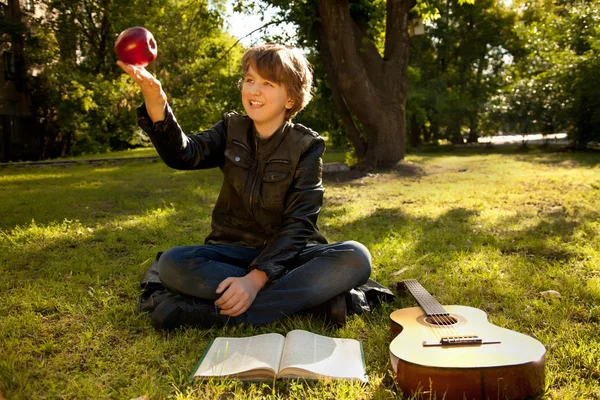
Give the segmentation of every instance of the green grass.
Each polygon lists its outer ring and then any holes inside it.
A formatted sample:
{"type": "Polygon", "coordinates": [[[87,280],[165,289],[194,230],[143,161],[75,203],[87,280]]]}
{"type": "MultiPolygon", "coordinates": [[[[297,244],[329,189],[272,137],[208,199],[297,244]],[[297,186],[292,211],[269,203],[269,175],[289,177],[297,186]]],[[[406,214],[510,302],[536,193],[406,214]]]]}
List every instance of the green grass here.
{"type": "Polygon", "coordinates": [[[108,152],[100,155],[96,154],[91,154],[74,157],[66,157],[58,160],[88,160],[95,159],[130,158],[143,157],[158,156],[158,154],[154,147],[141,147],[139,148],[125,150],[108,152]]]}
{"type": "MultiPolygon", "coordinates": [[[[78,161],[102,159],[112,159],[133,158],[150,157],[154,156],[158,157],[158,154],[154,147],[145,147],[119,151],[115,151],[99,155],[95,154],[86,155],[74,157],[67,157],[54,160],[47,160],[50,161],[71,161],[73,160],[78,161]]],[[[332,149],[327,152],[324,157],[324,162],[345,162],[346,151],[332,149]]],[[[16,166],[20,165],[17,161],[16,166]]]]}
{"type": "MultiPolygon", "coordinates": [[[[156,253],[173,245],[201,243],[209,231],[211,211],[223,178],[219,171],[177,172],[160,163],[134,161],[126,164],[93,166],[0,168],[0,393],[8,399],[58,398],[63,399],[105,398],[130,399],[146,394],[152,399],[258,398],[367,399],[402,398],[388,370],[389,313],[397,308],[416,305],[410,297],[399,296],[396,302],[367,315],[352,316],[345,328],[333,329],[314,319],[300,317],[262,327],[234,327],[218,330],[182,330],[172,333],[155,332],[145,317],[136,314],[138,283],[156,253]],[[283,333],[298,328],[332,336],[352,337],[363,341],[370,383],[280,381],[255,384],[230,381],[203,383],[186,381],[189,374],[213,336],[245,336],[272,331],[283,333]]],[[[405,164],[392,172],[381,172],[355,177],[326,176],[326,203],[318,224],[330,241],[353,239],[363,242],[372,252],[374,264],[373,279],[390,286],[405,278],[416,278],[444,304],[459,304],[484,309],[492,323],[533,336],[547,346],[545,399],[599,399],[600,393],[600,155],[480,149],[409,155],[405,164]],[[560,291],[561,299],[543,299],[538,293],[549,289],[560,291]]]]}

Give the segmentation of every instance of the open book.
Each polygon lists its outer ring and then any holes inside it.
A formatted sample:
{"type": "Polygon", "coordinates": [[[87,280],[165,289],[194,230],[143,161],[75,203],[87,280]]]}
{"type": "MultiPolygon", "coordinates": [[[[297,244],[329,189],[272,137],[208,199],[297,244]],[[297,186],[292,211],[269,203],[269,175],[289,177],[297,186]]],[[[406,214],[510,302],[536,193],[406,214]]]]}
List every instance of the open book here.
{"type": "Polygon", "coordinates": [[[300,378],[317,379],[322,378],[358,380],[367,382],[362,343],[354,339],[332,338],[301,330],[292,330],[285,336],[276,333],[272,333],[242,338],[217,337],[209,346],[192,374],[191,378],[237,378],[245,380],[271,380],[277,378],[300,378]]]}

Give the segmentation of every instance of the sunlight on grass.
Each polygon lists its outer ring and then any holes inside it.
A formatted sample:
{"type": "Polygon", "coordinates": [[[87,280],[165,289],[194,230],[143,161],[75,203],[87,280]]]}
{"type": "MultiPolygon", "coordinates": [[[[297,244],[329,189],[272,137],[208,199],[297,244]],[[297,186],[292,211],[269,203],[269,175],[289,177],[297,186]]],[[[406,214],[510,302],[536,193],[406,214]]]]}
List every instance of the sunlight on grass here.
{"type": "Polygon", "coordinates": [[[9,240],[12,245],[19,246],[24,250],[29,246],[38,249],[57,240],[64,239],[72,239],[75,237],[82,239],[89,238],[94,232],[92,228],[83,226],[79,221],[73,221],[65,219],[60,223],[55,223],[45,226],[39,226],[33,219],[28,225],[22,226],[18,226],[7,232],[0,230],[5,240],[9,240]]]}
{"type": "Polygon", "coordinates": [[[152,210],[148,210],[143,214],[135,216],[130,216],[114,219],[109,223],[104,226],[108,229],[118,229],[145,228],[152,227],[156,229],[163,229],[168,227],[170,218],[176,215],[177,211],[174,205],[170,204],[170,205],[152,210]]]}
{"type": "MultiPolygon", "coordinates": [[[[223,180],[221,171],[174,171],[159,163],[136,161],[124,165],[18,168],[4,168],[0,180],[0,287],[0,393],[8,399],[52,398],[136,398],[146,393],[151,399],[255,398],[260,399],[403,399],[388,368],[389,314],[397,308],[416,306],[406,294],[368,314],[350,316],[346,325],[338,330],[315,318],[298,316],[263,327],[246,326],[207,330],[184,329],[169,333],[155,332],[147,319],[136,312],[139,281],[156,255],[170,246],[201,243],[209,232],[212,208],[223,180]],[[255,383],[234,381],[191,382],[186,378],[215,336],[247,336],[270,332],[285,333],[293,329],[304,329],[325,335],[355,338],[362,340],[370,383],[363,385],[339,381],[280,381],[255,383]]],[[[533,336],[547,346],[546,392],[541,399],[600,399],[600,337],[600,157],[596,154],[480,150],[413,154],[397,170],[325,176],[325,203],[318,225],[330,241],[351,239],[363,242],[373,254],[373,278],[390,287],[407,278],[417,279],[443,304],[464,304],[485,311],[492,323],[533,336]],[[539,294],[547,290],[559,291],[561,298],[546,298],[539,294]]]]}
{"type": "MultiPolygon", "coordinates": [[[[49,173],[39,174],[40,173],[32,174],[21,173],[15,174],[4,174],[0,175],[0,184],[4,184],[13,183],[20,185],[26,182],[33,181],[42,181],[46,180],[57,179],[69,176],[70,174],[63,170],[54,170],[55,172],[50,172],[51,170],[47,172],[49,173]]],[[[28,170],[23,170],[24,172],[28,170]]]]}
{"type": "Polygon", "coordinates": [[[108,152],[100,154],[84,155],[73,157],[67,157],[60,160],[77,160],[100,159],[120,158],[133,157],[143,157],[156,156],[158,155],[156,149],[153,147],[146,147],[144,148],[138,148],[119,151],[108,152]]]}

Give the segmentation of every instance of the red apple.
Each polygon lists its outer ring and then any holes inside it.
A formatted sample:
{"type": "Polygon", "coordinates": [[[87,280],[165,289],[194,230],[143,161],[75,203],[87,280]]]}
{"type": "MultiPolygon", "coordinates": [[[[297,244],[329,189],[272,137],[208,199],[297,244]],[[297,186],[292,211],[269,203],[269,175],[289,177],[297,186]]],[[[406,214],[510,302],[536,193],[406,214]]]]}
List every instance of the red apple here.
{"type": "Polygon", "coordinates": [[[114,49],[119,59],[126,63],[138,66],[145,66],[155,60],[157,55],[157,44],[151,32],[140,26],[127,29],[120,33],[115,42],[114,49]]]}

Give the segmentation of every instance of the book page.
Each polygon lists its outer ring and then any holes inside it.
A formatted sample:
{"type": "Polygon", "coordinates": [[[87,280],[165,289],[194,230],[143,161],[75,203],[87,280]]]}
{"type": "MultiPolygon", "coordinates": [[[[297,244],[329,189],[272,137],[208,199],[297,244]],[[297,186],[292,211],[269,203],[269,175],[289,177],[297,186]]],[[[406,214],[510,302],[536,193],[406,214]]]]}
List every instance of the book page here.
{"type": "Polygon", "coordinates": [[[280,377],[291,377],[300,376],[314,378],[323,377],[357,379],[367,382],[362,346],[360,342],[354,339],[332,338],[301,330],[294,330],[287,334],[280,367],[280,377]],[[298,369],[309,371],[311,374],[302,374],[298,369]]]}
{"type": "Polygon", "coordinates": [[[220,337],[215,339],[208,350],[194,374],[194,377],[227,376],[232,375],[237,375],[246,371],[258,369],[265,369],[273,372],[272,376],[278,371],[283,345],[285,338],[281,335],[276,333],[272,333],[243,338],[234,338],[220,337]]]}

